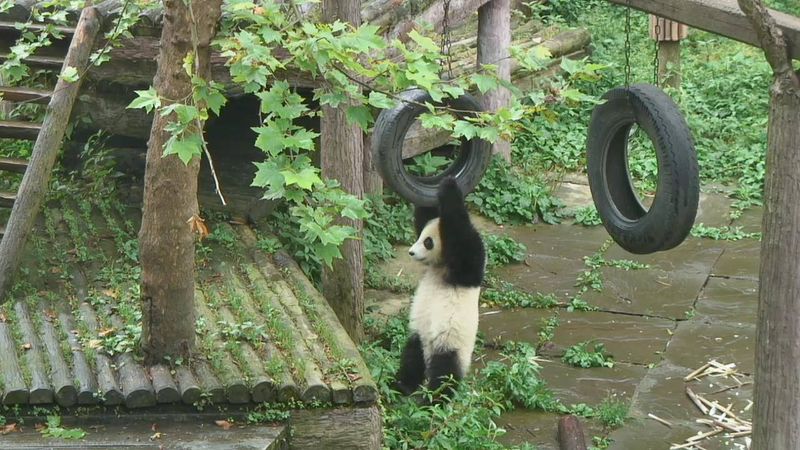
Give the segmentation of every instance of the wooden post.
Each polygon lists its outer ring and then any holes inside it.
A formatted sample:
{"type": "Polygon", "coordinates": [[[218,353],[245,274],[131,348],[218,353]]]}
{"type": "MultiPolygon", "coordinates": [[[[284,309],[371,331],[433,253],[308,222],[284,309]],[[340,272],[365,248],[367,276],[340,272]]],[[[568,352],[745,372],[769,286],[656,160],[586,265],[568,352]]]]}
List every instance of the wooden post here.
{"type": "Polygon", "coordinates": [[[650,14],[650,37],[657,41],[658,49],[658,80],[660,85],[664,85],[679,89],[681,82],[681,78],[680,67],[681,63],[680,56],[680,41],[688,36],[688,27],[681,23],[650,14]]]}
{"type": "MultiPolygon", "coordinates": [[[[364,139],[359,125],[349,123],[346,117],[347,103],[335,108],[323,106],[322,110],[320,151],[322,173],[325,178],[338,180],[345,191],[360,198],[364,196],[364,139]]],[[[354,240],[346,240],[341,249],[342,259],[334,261],[332,268],[323,267],[323,293],[354,342],[360,343],[364,336],[363,326],[364,304],[364,258],[363,239],[354,240]]],[[[361,18],[360,7],[360,0],[323,0],[322,5],[323,22],[332,22],[338,19],[356,26],[360,25],[361,18]]],[[[346,219],[340,219],[355,228],[362,236],[363,222],[346,219]]]]}
{"type": "MultiPolygon", "coordinates": [[[[477,65],[478,69],[487,64],[496,65],[498,78],[510,82],[511,64],[510,52],[511,38],[511,17],[510,0],[492,0],[482,6],[478,10],[477,65]]],[[[510,104],[511,94],[505,87],[500,87],[485,94],[482,99],[483,107],[489,111],[495,111],[510,104]]],[[[507,161],[511,162],[511,147],[509,141],[499,140],[493,145],[493,152],[500,155],[507,161]]]]}
{"type": "Polygon", "coordinates": [[[800,154],[797,147],[800,140],[800,75],[794,70],[783,34],[761,0],[738,0],[740,7],[750,20],[773,72],[774,79],[770,90],[771,98],[769,121],[760,275],[759,300],[755,352],[755,375],[753,425],[753,449],[800,449],[800,339],[800,279],[797,275],[797,269],[800,265],[800,173],[800,154]]]}
{"type": "MultiPolygon", "coordinates": [[[[0,303],[5,302],[6,290],[10,287],[23,249],[45,196],[54,164],[67,126],[74,101],[77,96],[82,79],[72,82],[59,78],[52,97],[47,107],[42,127],[34,146],[28,167],[23,177],[0,247],[0,303]]],[[[82,12],[64,62],[63,67],[74,67],[80,75],[85,71],[100,25],[100,16],[94,8],[86,7],[82,12]]]]}

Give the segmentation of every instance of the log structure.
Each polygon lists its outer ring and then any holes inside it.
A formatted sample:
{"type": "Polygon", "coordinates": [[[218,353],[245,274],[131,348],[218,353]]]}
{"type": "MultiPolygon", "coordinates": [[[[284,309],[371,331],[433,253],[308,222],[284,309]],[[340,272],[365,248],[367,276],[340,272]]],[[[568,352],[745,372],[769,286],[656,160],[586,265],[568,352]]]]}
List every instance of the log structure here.
{"type": "MultiPolygon", "coordinates": [[[[129,351],[110,354],[101,342],[125,331],[130,323],[110,301],[97,301],[99,289],[89,271],[75,267],[70,276],[75,299],[40,295],[13,300],[9,313],[0,315],[0,403],[25,407],[56,405],[63,407],[65,416],[77,406],[109,407],[118,413],[128,414],[138,411],[194,411],[195,405],[208,402],[233,411],[253,408],[255,404],[276,402],[311,405],[322,404],[329,407],[290,412],[297,442],[291,448],[311,448],[315,441],[325,449],[349,443],[346,448],[376,449],[381,437],[377,387],[355,344],[342,326],[335,313],[292,258],[282,251],[270,256],[257,248],[257,235],[247,226],[221,224],[226,233],[236,236],[238,260],[234,263],[218,263],[197,286],[195,305],[205,325],[197,331],[203,342],[202,350],[189,361],[173,365],[146,365],[129,351]],[[230,330],[250,326],[260,331],[247,339],[229,336],[230,330]]],[[[57,228],[66,232],[64,218],[56,215],[57,228]]],[[[104,226],[99,218],[94,227],[104,226]]]]}
{"type": "MultiPolygon", "coordinates": [[[[161,22],[161,9],[145,11],[133,31],[134,38],[123,40],[121,46],[112,50],[109,61],[92,68],[88,75],[90,82],[86,83],[75,105],[74,116],[91,120],[92,127],[102,129],[114,135],[147,139],[153,118],[140,109],[125,109],[135,96],[134,90],[147,88],[152,82],[156,69],[161,22]]],[[[441,0],[418,0],[397,6],[396,2],[387,0],[362,1],[361,21],[379,25],[388,38],[403,38],[411,29],[431,25],[434,31],[441,31],[443,13],[441,0]]],[[[511,40],[513,45],[524,48],[543,43],[550,51],[556,64],[562,56],[582,54],[589,42],[589,34],[584,28],[559,30],[531,20],[516,18],[511,23],[511,40]]],[[[456,74],[475,70],[478,51],[478,8],[486,4],[488,0],[451,0],[448,21],[452,36],[453,69],[456,74]]],[[[28,20],[32,3],[26,0],[16,0],[15,6],[0,17],[0,42],[13,42],[17,32],[13,29],[4,29],[1,24],[28,20]]],[[[216,53],[211,53],[212,78],[226,86],[228,97],[242,96],[241,88],[231,81],[225,58],[216,53]]],[[[66,43],[58,40],[42,55],[36,54],[26,61],[30,66],[43,68],[56,68],[61,66],[66,43]]],[[[316,82],[310,74],[295,72],[277,74],[297,88],[315,88],[316,82]]],[[[512,59],[508,68],[512,80],[523,88],[530,86],[530,82],[537,74],[524,73],[512,59]]],[[[118,0],[108,0],[95,7],[103,14],[104,26],[108,27],[121,5],[118,0]]],[[[366,191],[375,192],[375,180],[368,181],[366,191]]],[[[320,14],[315,5],[306,14],[320,14]]],[[[364,164],[371,165],[369,157],[365,156],[364,164]]],[[[5,57],[0,45],[0,61],[5,57]]],[[[408,151],[415,151],[413,144],[408,151]]],[[[12,98],[6,92],[5,99],[12,98]]]]}

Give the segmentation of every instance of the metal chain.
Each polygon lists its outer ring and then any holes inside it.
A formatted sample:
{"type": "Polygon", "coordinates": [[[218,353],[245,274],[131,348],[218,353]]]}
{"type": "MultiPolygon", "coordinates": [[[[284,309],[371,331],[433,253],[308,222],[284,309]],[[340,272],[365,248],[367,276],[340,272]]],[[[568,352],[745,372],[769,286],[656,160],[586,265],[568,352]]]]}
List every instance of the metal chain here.
{"type": "Polygon", "coordinates": [[[654,32],[655,36],[654,45],[653,68],[653,83],[655,86],[659,86],[659,76],[658,72],[659,66],[659,56],[660,42],[659,40],[661,32],[661,28],[659,23],[659,19],[660,18],[656,17],[655,22],[654,32]]]}
{"type": "Polygon", "coordinates": [[[441,48],[441,52],[445,59],[442,63],[443,67],[446,62],[447,71],[449,80],[453,78],[452,67],[451,42],[451,32],[449,24],[449,18],[450,0],[443,0],[443,7],[442,29],[441,48]]]}
{"type": "Polygon", "coordinates": [[[630,86],[631,73],[631,64],[630,60],[631,48],[630,38],[631,32],[631,11],[630,0],[628,0],[626,4],[625,31],[624,56],[625,58],[625,85],[626,89],[630,86]]]}

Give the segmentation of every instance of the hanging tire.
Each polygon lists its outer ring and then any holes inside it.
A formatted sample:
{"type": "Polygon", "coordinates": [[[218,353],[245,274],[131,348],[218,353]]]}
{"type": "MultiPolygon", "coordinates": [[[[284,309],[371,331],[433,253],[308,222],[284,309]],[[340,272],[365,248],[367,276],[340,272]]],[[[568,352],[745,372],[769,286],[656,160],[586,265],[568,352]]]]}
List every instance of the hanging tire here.
{"type": "Polygon", "coordinates": [[[683,242],[693,226],[699,201],[699,177],[696,153],[689,128],[676,104],[658,87],[647,84],[635,84],[627,88],[616,88],[602,96],[607,101],[594,109],[588,131],[587,148],[587,164],[589,184],[597,211],[608,233],[620,246],[631,253],[644,254],[671,249],[683,242]],[[634,123],[644,130],[653,143],[658,163],[658,180],[654,199],[649,209],[645,209],[637,197],[628,169],[627,156],[628,135],[634,123]]]}
{"type": "MultiPolygon", "coordinates": [[[[480,181],[491,160],[491,143],[481,139],[461,140],[459,155],[446,170],[434,176],[419,176],[409,173],[404,166],[402,154],[404,140],[409,129],[417,117],[428,110],[423,105],[427,103],[434,103],[429,94],[422,89],[414,89],[401,92],[400,97],[406,102],[400,102],[395,108],[382,111],[376,121],[372,138],[372,150],[376,167],[385,182],[399,195],[414,204],[420,206],[436,206],[438,185],[445,176],[454,176],[461,190],[466,194],[472,191],[480,181]]],[[[472,112],[479,112],[483,110],[475,98],[465,94],[458,98],[445,100],[444,104],[458,111],[466,111],[458,114],[464,117],[472,112]]]]}

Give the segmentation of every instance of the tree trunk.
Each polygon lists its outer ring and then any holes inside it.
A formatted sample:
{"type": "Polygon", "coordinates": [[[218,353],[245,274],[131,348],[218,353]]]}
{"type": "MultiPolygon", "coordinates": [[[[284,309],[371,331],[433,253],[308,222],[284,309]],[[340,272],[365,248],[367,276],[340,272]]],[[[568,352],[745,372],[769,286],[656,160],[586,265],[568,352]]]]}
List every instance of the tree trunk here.
{"type": "MultiPolygon", "coordinates": [[[[152,125],[147,153],[142,224],[139,234],[142,271],[141,295],[143,316],[142,347],[148,365],[159,362],[166,356],[189,356],[195,345],[194,276],[195,263],[194,238],[188,219],[199,213],[197,199],[197,180],[200,161],[197,157],[185,165],[176,155],[163,157],[163,146],[169,135],[163,127],[175,118],[156,114],[152,125]]],[[[191,0],[196,25],[193,24],[188,4],[181,0],[164,0],[164,18],[157,72],[153,83],[161,99],[182,99],[191,95],[191,81],[182,67],[183,60],[193,49],[191,30],[195,25],[197,32],[197,74],[207,78],[210,72],[209,45],[215,34],[221,11],[221,0],[191,0]]]]}
{"type": "MultiPolygon", "coordinates": [[[[321,125],[321,161],[322,173],[325,178],[338,180],[344,190],[362,199],[364,193],[363,138],[362,131],[357,125],[348,123],[346,117],[346,104],[337,108],[323,107],[321,125]]],[[[363,327],[364,301],[364,262],[363,239],[346,241],[341,250],[344,259],[334,261],[332,268],[323,268],[323,291],[324,295],[335,311],[340,321],[351,337],[357,343],[361,342],[364,336],[363,327]]],[[[322,7],[323,21],[332,22],[338,19],[356,26],[360,25],[360,0],[323,0],[322,7]]],[[[341,219],[342,223],[346,223],[355,227],[361,237],[363,225],[360,221],[341,219]]]]}
{"type": "MultiPolygon", "coordinates": [[[[496,65],[498,78],[510,82],[511,66],[510,50],[511,40],[511,33],[510,0],[492,0],[478,8],[478,39],[477,60],[478,68],[486,64],[496,65]]],[[[488,111],[495,111],[509,105],[512,94],[505,87],[500,87],[485,94],[482,99],[483,107],[488,111]]],[[[499,140],[493,145],[493,152],[500,155],[507,161],[511,162],[511,147],[509,141],[499,140]]]]}
{"type": "Polygon", "coordinates": [[[364,133],[363,149],[364,185],[364,193],[371,196],[381,197],[383,193],[383,181],[376,168],[374,163],[371,145],[371,135],[364,133]]]}
{"type": "Polygon", "coordinates": [[[771,96],[765,188],[765,206],[762,226],[763,234],[761,255],[759,301],[756,340],[753,430],[753,449],[800,449],[800,337],[800,279],[797,275],[800,259],[800,181],[797,175],[800,170],[800,156],[797,146],[800,141],[800,74],[794,72],[782,34],[760,0],[739,0],[739,5],[751,21],[774,74],[771,96]]]}

